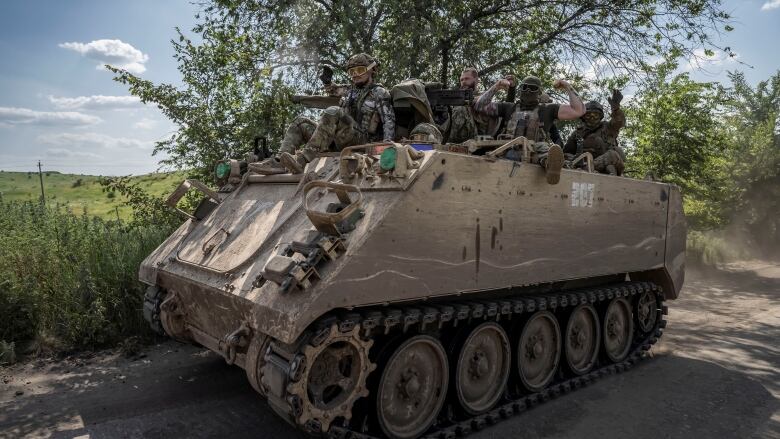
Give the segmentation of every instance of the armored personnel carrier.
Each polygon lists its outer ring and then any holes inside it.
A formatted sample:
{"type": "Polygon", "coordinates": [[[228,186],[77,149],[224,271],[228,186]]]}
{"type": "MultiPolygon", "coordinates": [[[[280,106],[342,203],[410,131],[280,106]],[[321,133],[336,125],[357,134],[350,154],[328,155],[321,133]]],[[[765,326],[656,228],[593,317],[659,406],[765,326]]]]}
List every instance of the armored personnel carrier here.
{"type": "Polygon", "coordinates": [[[304,431],[336,437],[381,437],[400,438],[460,436],[523,411],[527,407],[576,389],[606,374],[622,371],[641,359],[664,330],[665,300],[676,298],[683,284],[686,227],[679,190],[674,185],[565,169],[558,185],[547,185],[542,168],[528,162],[525,138],[453,146],[425,144],[370,144],[325,154],[308,164],[303,174],[263,175],[233,172],[229,192],[216,192],[195,181],[187,181],[170,197],[173,204],[190,188],[204,192],[205,199],[188,220],[142,263],[139,279],[149,285],[144,311],[153,327],[180,341],[204,346],[244,369],[251,384],[280,416],[304,431]],[[510,149],[523,157],[520,161],[503,158],[510,149]]]}

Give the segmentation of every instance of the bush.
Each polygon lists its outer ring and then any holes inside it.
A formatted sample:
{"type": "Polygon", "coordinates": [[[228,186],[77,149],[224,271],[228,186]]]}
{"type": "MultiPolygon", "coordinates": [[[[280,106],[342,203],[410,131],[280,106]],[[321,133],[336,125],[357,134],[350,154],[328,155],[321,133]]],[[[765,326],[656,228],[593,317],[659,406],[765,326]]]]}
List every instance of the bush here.
{"type": "Polygon", "coordinates": [[[138,268],[142,260],[168,236],[174,227],[170,224],[138,225],[73,214],[60,207],[45,207],[33,202],[0,202],[0,251],[0,331],[0,341],[15,344],[17,350],[34,340],[54,340],[69,349],[84,349],[102,347],[134,335],[149,336],[150,332],[142,316],[142,301],[145,288],[137,279],[138,268]]]}

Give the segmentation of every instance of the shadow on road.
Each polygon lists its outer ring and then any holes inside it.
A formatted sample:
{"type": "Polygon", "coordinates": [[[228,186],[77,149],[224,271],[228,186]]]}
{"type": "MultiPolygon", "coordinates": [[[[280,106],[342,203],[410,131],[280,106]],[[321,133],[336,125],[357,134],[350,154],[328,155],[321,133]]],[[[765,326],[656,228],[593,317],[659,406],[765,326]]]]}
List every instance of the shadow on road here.
{"type": "MultiPolygon", "coordinates": [[[[690,275],[679,300],[671,303],[670,324],[655,357],[622,374],[602,380],[586,388],[536,407],[510,420],[475,434],[479,438],[617,438],[780,437],[778,392],[780,319],[780,280],[746,272],[733,273],[707,272],[690,275]]],[[[97,359],[83,366],[60,362],[43,368],[24,366],[16,370],[22,380],[30,379],[29,391],[17,397],[10,387],[0,392],[0,437],[48,436],[70,438],[87,435],[92,439],[113,438],[231,437],[236,438],[307,438],[277,417],[249,385],[242,369],[226,365],[219,356],[199,349],[168,342],[150,349],[146,360],[132,362],[115,356],[97,359]]]]}

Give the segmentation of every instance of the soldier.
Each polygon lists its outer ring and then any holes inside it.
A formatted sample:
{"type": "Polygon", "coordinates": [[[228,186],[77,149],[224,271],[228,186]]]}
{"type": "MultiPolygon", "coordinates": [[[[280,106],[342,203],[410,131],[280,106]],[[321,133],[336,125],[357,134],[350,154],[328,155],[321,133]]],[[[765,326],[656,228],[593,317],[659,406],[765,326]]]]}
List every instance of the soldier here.
{"type": "Polygon", "coordinates": [[[591,101],[586,104],[586,113],[581,117],[582,125],[575,130],[568,138],[564,148],[567,158],[573,159],[585,152],[590,152],[594,158],[594,169],[599,172],[614,175],[622,175],[624,164],[624,154],[617,141],[620,129],[625,126],[625,115],[619,104],[623,97],[619,90],[613,90],[612,96],[608,99],[611,109],[611,117],[609,121],[603,121],[604,113],[602,105],[595,101],[591,101]]]}
{"type": "MultiPolygon", "coordinates": [[[[475,67],[465,67],[462,72],[459,79],[460,90],[468,89],[473,91],[474,101],[471,106],[458,106],[452,108],[451,115],[443,127],[446,134],[446,141],[450,143],[461,143],[474,138],[479,135],[494,135],[500,122],[476,111],[474,105],[479,95],[479,74],[475,67]]],[[[506,101],[511,103],[514,99],[515,80],[513,75],[507,75],[503,78],[510,82],[509,90],[506,101]]]]}
{"type": "Polygon", "coordinates": [[[338,151],[346,147],[376,141],[392,141],[395,133],[395,118],[388,91],[379,84],[373,83],[378,64],[375,59],[369,55],[362,53],[353,56],[347,61],[346,69],[352,83],[341,99],[340,105],[325,109],[316,128],[307,142],[301,153],[295,156],[288,152],[280,153],[280,159],[285,166],[295,173],[301,173],[305,164],[315,158],[317,153],[329,150],[333,143],[338,151]]]}
{"type": "Polygon", "coordinates": [[[491,100],[498,90],[508,89],[511,84],[509,80],[501,79],[475,101],[475,108],[477,112],[493,117],[500,117],[507,121],[503,132],[513,138],[523,136],[531,141],[533,149],[536,154],[536,161],[545,169],[547,182],[551,184],[558,184],[560,177],[560,173],[564,159],[562,148],[558,145],[551,142],[550,135],[550,130],[556,120],[574,120],[582,116],[585,112],[584,104],[576,92],[567,81],[560,79],[555,81],[553,86],[567,91],[569,98],[569,104],[539,103],[542,95],[542,82],[538,77],[527,76],[520,85],[520,97],[517,103],[495,103],[491,100]]]}

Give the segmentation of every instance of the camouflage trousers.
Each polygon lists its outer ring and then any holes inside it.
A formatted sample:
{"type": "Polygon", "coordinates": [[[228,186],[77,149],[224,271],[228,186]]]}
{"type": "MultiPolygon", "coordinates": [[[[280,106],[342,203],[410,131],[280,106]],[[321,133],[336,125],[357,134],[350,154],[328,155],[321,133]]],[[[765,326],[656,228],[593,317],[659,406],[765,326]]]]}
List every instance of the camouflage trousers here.
{"type": "Polygon", "coordinates": [[[470,112],[468,107],[464,106],[456,106],[452,108],[451,116],[445,124],[445,130],[447,134],[447,143],[461,143],[467,140],[474,138],[479,134],[478,129],[473,116],[470,112]]]}
{"type": "Polygon", "coordinates": [[[336,150],[339,151],[345,147],[362,144],[368,142],[368,136],[361,130],[359,125],[350,115],[346,110],[340,107],[333,106],[326,109],[322,114],[319,123],[307,143],[303,151],[304,157],[310,162],[318,153],[330,150],[331,144],[335,144],[336,150]]]}
{"type": "MultiPolygon", "coordinates": [[[[546,142],[530,142],[531,159],[531,163],[535,163],[544,166],[549,150],[553,144],[546,142]]],[[[520,150],[511,150],[506,154],[506,158],[519,161],[522,158],[520,150]]]]}
{"type": "MultiPolygon", "coordinates": [[[[614,149],[610,149],[605,153],[593,159],[594,171],[601,173],[622,175],[624,168],[624,160],[622,152],[614,149]]],[[[570,163],[578,157],[573,154],[566,154],[565,160],[569,163],[566,167],[572,167],[570,163]]],[[[576,167],[581,168],[585,168],[585,161],[577,163],[576,167]]]]}
{"type": "Polygon", "coordinates": [[[601,173],[616,173],[617,175],[621,175],[624,167],[623,159],[618,151],[611,149],[594,159],[594,170],[601,173]]]}
{"type": "Polygon", "coordinates": [[[307,143],[311,138],[318,124],[311,119],[300,116],[295,118],[291,124],[289,125],[281,142],[279,152],[286,152],[291,154],[295,154],[295,151],[307,143]]]}

